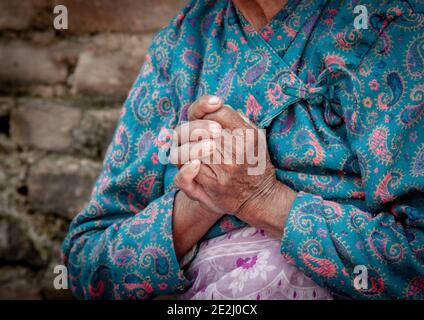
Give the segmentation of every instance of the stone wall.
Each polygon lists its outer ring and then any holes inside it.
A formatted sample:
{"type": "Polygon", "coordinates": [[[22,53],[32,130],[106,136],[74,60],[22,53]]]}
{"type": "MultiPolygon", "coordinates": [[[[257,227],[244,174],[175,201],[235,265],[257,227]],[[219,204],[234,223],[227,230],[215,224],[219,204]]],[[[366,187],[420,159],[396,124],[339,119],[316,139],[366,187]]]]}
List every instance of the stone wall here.
{"type": "Polygon", "coordinates": [[[142,63],[153,33],[167,22],[184,4],[186,0],[30,0],[20,1],[0,0],[0,299],[9,298],[16,299],[71,298],[69,291],[53,289],[53,267],[60,263],[59,248],[70,221],[87,201],[94,181],[99,172],[103,155],[113,133],[122,103],[142,63]],[[58,4],[66,5],[69,15],[69,29],[58,31],[53,28],[53,7],[58,4]]]}

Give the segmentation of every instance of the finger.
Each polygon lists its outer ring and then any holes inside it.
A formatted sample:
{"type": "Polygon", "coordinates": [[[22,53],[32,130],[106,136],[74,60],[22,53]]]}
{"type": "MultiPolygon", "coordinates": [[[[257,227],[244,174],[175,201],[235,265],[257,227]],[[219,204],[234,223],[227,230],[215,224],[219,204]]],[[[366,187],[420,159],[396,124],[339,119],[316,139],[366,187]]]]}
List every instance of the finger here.
{"type": "Polygon", "coordinates": [[[198,184],[195,180],[195,178],[198,174],[201,168],[201,164],[199,160],[194,160],[183,165],[174,179],[174,184],[184,192],[190,199],[204,203],[207,207],[215,211],[217,210],[205,192],[202,186],[198,184]]]}
{"type": "Polygon", "coordinates": [[[239,110],[237,110],[237,112],[239,115],[244,121],[247,125],[252,127],[256,128],[256,126],[244,113],[239,110]]]}
{"type": "Polygon", "coordinates": [[[176,140],[179,146],[190,141],[197,141],[205,139],[212,139],[217,138],[221,135],[222,128],[220,124],[216,122],[208,120],[194,120],[182,124],[175,128],[176,140]]]}
{"type": "Polygon", "coordinates": [[[193,184],[194,180],[198,173],[200,169],[200,161],[198,160],[194,160],[192,161],[187,163],[183,165],[177,174],[174,179],[174,184],[185,192],[187,193],[191,193],[193,188],[194,188],[193,184]]]}
{"type": "MultiPolygon", "coordinates": [[[[196,182],[196,177],[198,177],[201,169],[206,170],[207,173],[209,168],[206,166],[201,164],[199,160],[195,160],[183,165],[179,172],[176,176],[174,180],[174,184],[178,187],[191,199],[197,201],[210,210],[214,212],[223,214],[224,213],[219,207],[208,195],[202,185],[196,182]]],[[[216,184],[216,180],[207,179],[211,186],[212,185],[216,184]]]]}
{"type": "Polygon", "coordinates": [[[210,165],[201,165],[197,174],[194,179],[199,185],[204,186],[213,186],[217,184],[217,179],[218,179],[217,175],[210,165]]]}
{"type": "Polygon", "coordinates": [[[194,200],[199,201],[205,197],[204,191],[200,185],[194,180],[199,172],[201,165],[199,160],[194,160],[183,165],[174,179],[174,184],[184,192],[190,199],[194,200]]]}
{"type": "Polygon", "coordinates": [[[241,114],[228,105],[224,105],[224,106],[214,112],[206,114],[204,117],[204,120],[210,120],[214,121],[218,123],[225,129],[233,130],[239,128],[252,128],[251,123],[246,121],[245,118],[240,115],[241,114]]]}
{"type": "Polygon", "coordinates": [[[171,148],[170,153],[169,159],[170,163],[178,165],[179,164],[181,165],[193,160],[200,160],[203,158],[208,157],[213,154],[213,153],[216,148],[216,144],[214,140],[209,139],[205,139],[198,142],[188,142],[178,147],[171,148]]]}
{"type": "Polygon", "coordinates": [[[189,107],[188,114],[188,119],[191,121],[198,119],[202,119],[206,114],[214,112],[220,108],[221,108],[223,103],[221,99],[219,97],[215,96],[208,95],[204,95],[197,100],[189,107]]]}

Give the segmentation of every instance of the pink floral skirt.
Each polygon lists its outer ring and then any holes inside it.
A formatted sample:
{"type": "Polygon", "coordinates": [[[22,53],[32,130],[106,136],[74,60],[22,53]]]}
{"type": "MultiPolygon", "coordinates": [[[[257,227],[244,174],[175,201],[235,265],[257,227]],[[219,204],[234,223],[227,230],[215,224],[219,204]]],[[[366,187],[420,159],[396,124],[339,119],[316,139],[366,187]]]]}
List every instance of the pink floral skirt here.
{"type": "Polygon", "coordinates": [[[186,271],[186,276],[194,282],[193,286],[178,298],[185,299],[270,299],[295,300],[332,299],[328,291],[320,287],[316,284],[301,271],[287,262],[280,252],[281,241],[270,238],[263,231],[250,227],[246,227],[231,232],[216,238],[203,242],[199,247],[198,253],[186,271]]]}

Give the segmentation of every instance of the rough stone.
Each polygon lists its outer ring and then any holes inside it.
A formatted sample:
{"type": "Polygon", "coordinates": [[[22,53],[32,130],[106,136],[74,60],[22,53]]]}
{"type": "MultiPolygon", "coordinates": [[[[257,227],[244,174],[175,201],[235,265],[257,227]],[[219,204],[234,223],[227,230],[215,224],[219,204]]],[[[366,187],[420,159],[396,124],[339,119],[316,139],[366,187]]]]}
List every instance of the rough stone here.
{"type": "Polygon", "coordinates": [[[46,25],[47,21],[43,20],[41,16],[46,17],[48,0],[34,0],[18,1],[0,0],[0,30],[23,30],[28,28],[31,26],[35,26],[46,25]]]}
{"type": "MultiPolygon", "coordinates": [[[[0,117],[3,117],[9,115],[14,105],[14,99],[10,97],[0,97],[0,117]]],[[[1,132],[1,128],[0,130],[1,132]]]]}
{"type": "Polygon", "coordinates": [[[67,151],[72,145],[72,130],[79,126],[83,114],[82,110],[77,108],[68,106],[59,102],[55,102],[38,99],[27,99],[20,100],[18,108],[14,109],[11,116],[11,136],[14,141],[23,146],[29,146],[52,151],[67,151]]]}
{"type": "Polygon", "coordinates": [[[109,36],[96,38],[93,42],[93,47],[88,48],[80,54],[73,78],[72,84],[74,93],[78,95],[97,96],[104,96],[112,98],[115,100],[122,100],[127,94],[139,71],[142,64],[148,47],[151,40],[151,35],[146,36],[109,36]]]}
{"type": "Polygon", "coordinates": [[[37,98],[62,98],[68,94],[68,91],[65,85],[32,85],[34,86],[29,86],[25,87],[25,90],[27,94],[37,98]]]}
{"type": "Polygon", "coordinates": [[[28,176],[28,197],[31,208],[48,213],[54,213],[69,219],[73,218],[87,203],[96,178],[100,171],[101,167],[100,163],[84,159],[79,159],[71,157],[45,157],[30,168],[28,176]]]}
{"type": "Polygon", "coordinates": [[[54,53],[54,47],[38,47],[18,40],[9,42],[0,42],[0,84],[13,85],[49,84],[56,84],[66,82],[68,72],[66,64],[59,60],[54,53]]]}
{"type": "Polygon", "coordinates": [[[27,234],[25,229],[20,222],[0,215],[0,259],[4,261],[16,263],[17,262],[23,262],[35,266],[42,266],[43,262],[31,239],[27,234]]]}
{"type": "Polygon", "coordinates": [[[0,97],[0,135],[2,135],[9,136],[10,132],[10,113],[14,105],[14,100],[11,98],[4,97],[0,97]]]}
{"type": "Polygon", "coordinates": [[[15,266],[11,267],[0,267],[0,300],[18,300],[25,299],[30,300],[41,299],[42,296],[38,287],[35,273],[29,269],[24,267],[18,267],[15,266]]]}
{"type": "Polygon", "coordinates": [[[89,33],[101,31],[126,32],[142,32],[148,30],[155,30],[167,24],[172,16],[181,8],[186,4],[186,0],[120,0],[119,4],[114,0],[98,0],[94,1],[78,0],[55,0],[55,4],[63,4],[68,8],[69,18],[69,32],[76,33],[89,33]]]}
{"type": "Polygon", "coordinates": [[[27,161],[30,156],[25,154],[26,153],[20,154],[17,150],[17,146],[9,139],[4,135],[0,135],[0,214],[13,211],[16,204],[21,204],[26,201],[25,197],[20,193],[24,191],[27,167],[27,161]]]}
{"type": "Polygon", "coordinates": [[[68,231],[69,221],[87,204],[95,180],[101,168],[101,161],[115,129],[122,103],[138,73],[154,32],[168,23],[170,18],[188,0],[91,0],[30,0],[20,1],[0,0],[0,299],[68,299],[72,297],[69,290],[56,290],[53,286],[53,267],[60,263],[60,245],[68,231]],[[67,4],[70,21],[68,30],[53,30],[53,6],[57,4],[67,4]]]}
{"type": "Polygon", "coordinates": [[[73,134],[75,142],[74,148],[87,156],[94,157],[98,157],[103,158],[107,148],[111,141],[120,115],[120,109],[103,109],[99,110],[90,110],[86,111],[78,129],[74,130],[73,134]]]}

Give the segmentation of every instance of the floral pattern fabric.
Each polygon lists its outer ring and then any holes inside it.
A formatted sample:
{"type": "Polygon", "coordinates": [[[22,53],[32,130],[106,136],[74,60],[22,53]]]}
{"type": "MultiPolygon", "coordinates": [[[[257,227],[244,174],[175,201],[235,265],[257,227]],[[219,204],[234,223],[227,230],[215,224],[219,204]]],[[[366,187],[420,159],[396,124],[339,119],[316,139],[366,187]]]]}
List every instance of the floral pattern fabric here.
{"type": "Polygon", "coordinates": [[[194,282],[185,294],[179,295],[179,299],[208,300],[303,300],[325,300],[332,299],[331,294],[326,290],[321,288],[294,266],[287,261],[280,253],[281,241],[269,237],[262,231],[252,227],[244,227],[206,241],[202,242],[195,257],[186,272],[186,277],[194,282]]]}
{"type": "MultiPolygon", "coordinates": [[[[143,66],[125,103],[122,115],[89,204],[73,221],[63,247],[64,260],[68,267],[71,287],[77,298],[147,299],[156,295],[182,293],[193,283],[185,277],[175,255],[172,234],[173,199],[176,191],[172,181],[178,169],[159,162],[159,149],[170,142],[169,129],[187,119],[187,107],[201,95],[214,94],[223,98],[226,103],[243,112],[261,128],[266,128],[269,151],[280,181],[299,192],[288,217],[281,244],[281,254],[318,284],[333,293],[344,297],[374,299],[391,298],[422,298],[424,291],[424,130],[423,79],[424,7],[421,1],[360,1],[368,9],[369,29],[354,29],[356,0],[293,0],[274,17],[270,23],[257,33],[230,0],[192,0],[154,39],[143,66]],[[369,286],[365,289],[354,287],[354,267],[361,264],[368,269],[369,286]]],[[[246,225],[233,216],[225,216],[204,237],[208,240],[246,225]]]]}

